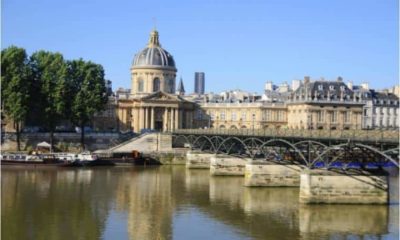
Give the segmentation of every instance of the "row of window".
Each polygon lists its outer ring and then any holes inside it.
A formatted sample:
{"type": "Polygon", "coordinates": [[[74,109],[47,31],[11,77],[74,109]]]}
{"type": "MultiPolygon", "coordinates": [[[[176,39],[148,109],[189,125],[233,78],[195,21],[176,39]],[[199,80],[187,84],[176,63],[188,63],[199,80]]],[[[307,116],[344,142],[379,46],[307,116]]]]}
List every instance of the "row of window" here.
{"type": "MultiPolygon", "coordinates": [[[[173,93],[175,89],[175,83],[174,79],[169,79],[167,82],[167,87],[165,90],[170,93],[173,93]]],[[[153,81],[153,92],[156,92],[161,90],[161,83],[159,78],[154,78],[153,81]]],[[[137,92],[144,92],[144,80],[139,78],[137,88],[137,92]]]]}
{"type": "MultiPolygon", "coordinates": [[[[338,119],[338,112],[336,111],[332,111],[328,112],[330,122],[333,123],[337,123],[338,119]]],[[[351,119],[351,112],[349,111],[347,111],[342,113],[342,118],[344,123],[350,123],[351,119]]],[[[317,111],[317,121],[321,123],[321,122],[325,122],[325,112],[323,111],[317,111]]],[[[310,115],[310,121],[313,122],[312,115],[310,115]]]]}

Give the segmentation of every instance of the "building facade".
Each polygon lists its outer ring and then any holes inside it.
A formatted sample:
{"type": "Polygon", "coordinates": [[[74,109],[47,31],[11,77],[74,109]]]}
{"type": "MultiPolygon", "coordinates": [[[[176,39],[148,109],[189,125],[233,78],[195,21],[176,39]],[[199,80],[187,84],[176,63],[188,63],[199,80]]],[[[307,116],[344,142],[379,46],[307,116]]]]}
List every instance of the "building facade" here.
{"type": "Polygon", "coordinates": [[[176,84],[175,85],[177,69],[172,55],[160,46],[158,31],[151,31],[149,43],[146,48],[136,54],[133,61],[131,69],[131,90],[129,95],[121,95],[118,100],[118,105],[117,114],[119,121],[119,127],[120,131],[131,131],[139,133],[145,130],[170,131],[179,128],[191,128],[193,124],[194,103],[190,102],[175,94],[176,84]]]}
{"type": "Polygon", "coordinates": [[[201,95],[205,93],[205,73],[203,72],[195,72],[194,90],[195,93],[201,95]]]}
{"type": "Polygon", "coordinates": [[[292,95],[290,101],[287,102],[288,120],[287,124],[288,128],[301,129],[326,129],[337,130],[362,129],[362,116],[364,103],[363,100],[343,83],[340,77],[335,81],[327,81],[323,80],[317,81],[310,81],[309,77],[305,77],[304,81],[292,95]]]}

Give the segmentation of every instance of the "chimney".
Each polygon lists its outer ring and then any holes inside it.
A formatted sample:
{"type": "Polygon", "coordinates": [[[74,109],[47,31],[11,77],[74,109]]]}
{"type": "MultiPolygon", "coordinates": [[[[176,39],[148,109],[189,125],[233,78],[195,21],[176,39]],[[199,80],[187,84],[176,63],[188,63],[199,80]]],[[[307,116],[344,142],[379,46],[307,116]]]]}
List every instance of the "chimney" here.
{"type": "Polygon", "coordinates": [[[265,90],[272,91],[273,91],[273,85],[272,81],[267,81],[265,84],[265,90]]]}
{"type": "Polygon", "coordinates": [[[353,85],[352,81],[348,81],[347,83],[347,87],[351,90],[353,90],[353,85]]]}
{"type": "Polygon", "coordinates": [[[365,82],[361,84],[362,89],[369,90],[369,84],[366,82],[365,82]]]}
{"type": "Polygon", "coordinates": [[[305,76],[304,79],[304,83],[305,85],[309,83],[310,81],[310,76],[305,76]]]}

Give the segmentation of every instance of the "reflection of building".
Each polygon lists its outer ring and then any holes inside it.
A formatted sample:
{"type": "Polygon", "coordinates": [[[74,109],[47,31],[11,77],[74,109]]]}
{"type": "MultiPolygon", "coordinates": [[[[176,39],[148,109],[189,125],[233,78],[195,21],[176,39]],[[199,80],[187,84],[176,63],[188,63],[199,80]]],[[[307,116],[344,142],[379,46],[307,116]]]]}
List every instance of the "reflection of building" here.
{"type": "Polygon", "coordinates": [[[205,73],[203,72],[195,72],[194,93],[202,95],[205,91],[205,73]]]}
{"type": "Polygon", "coordinates": [[[180,128],[191,128],[193,122],[192,115],[194,104],[183,99],[182,97],[175,95],[175,80],[177,71],[172,55],[162,48],[160,44],[158,32],[154,30],[151,33],[149,42],[146,48],[135,55],[132,65],[131,72],[131,94],[125,98],[119,98],[118,105],[118,116],[120,123],[120,130],[132,130],[139,133],[142,129],[150,129],[164,131],[180,128]]]}
{"type": "Polygon", "coordinates": [[[116,207],[120,210],[124,210],[128,212],[127,224],[129,239],[172,239],[172,221],[174,205],[174,200],[172,197],[172,176],[170,170],[166,168],[155,168],[140,172],[130,171],[126,171],[121,175],[117,191],[116,207]]]}
{"type": "Polygon", "coordinates": [[[331,234],[348,233],[360,235],[365,234],[384,234],[388,233],[388,206],[382,206],[343,205],[300,205],[299,210],[299,229],[302,234],[307,240],[308,234],[317,233],[327,233],[331,234]]]}

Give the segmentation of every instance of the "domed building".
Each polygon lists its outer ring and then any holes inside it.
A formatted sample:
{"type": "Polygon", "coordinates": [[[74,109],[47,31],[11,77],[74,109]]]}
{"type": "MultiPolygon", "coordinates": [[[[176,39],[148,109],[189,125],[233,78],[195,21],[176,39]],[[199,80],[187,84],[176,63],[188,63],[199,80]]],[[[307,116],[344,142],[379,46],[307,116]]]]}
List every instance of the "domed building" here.
{"type": "Polygon", "coordinates": [[[131,80],[132,78],[131,93],[134,95],[141,96],[160,91],[173,94],[175,93],[175,83],[177,68],[176,70],[175,62],[172,55],[160,46],[158,31],[151,31],[149,42],[146,48],[136,54],[133,61],[131,69],[131,80]]]}
{"type": "Polygon", "coordinates": [[[184,99],[179,95],[175,94],[177,70],[173,56],[169,52],[162,48],[159,39],[158,31],[152,30],[149,41],[146,47],[135,55],[132,63],[131,72],[131,89],[129,97],[118,99],[118,108],[117,113],[119,121],[119,130],[124,131],[133,131],[137,133],[143,132],[143,130],[169,131],[180,128],[191,128],[193,125],[193,119],[194,103],[184,99]]]}

